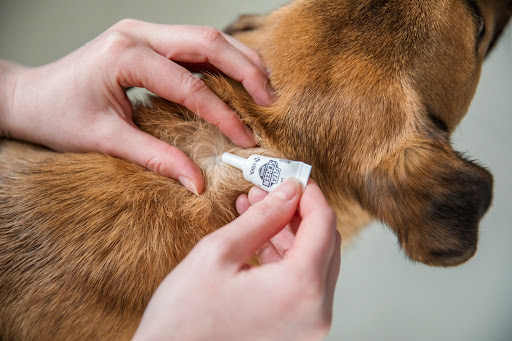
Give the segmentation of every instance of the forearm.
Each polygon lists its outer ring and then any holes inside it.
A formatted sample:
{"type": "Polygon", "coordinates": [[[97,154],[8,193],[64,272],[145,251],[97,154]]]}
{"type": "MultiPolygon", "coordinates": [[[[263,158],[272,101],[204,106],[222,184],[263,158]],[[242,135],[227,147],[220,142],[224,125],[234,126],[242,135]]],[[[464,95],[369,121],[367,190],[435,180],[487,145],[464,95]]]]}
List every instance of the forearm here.
{"type": "Polygon", "coordinates": [[[0,60],[0,137],[10,137],[11,135],[9,127],[9,122],[14,114],[13,106],[14,94],[16,90],[16,80],[19,72],[24,69],[24,67],[4,60],[0,60]]]}

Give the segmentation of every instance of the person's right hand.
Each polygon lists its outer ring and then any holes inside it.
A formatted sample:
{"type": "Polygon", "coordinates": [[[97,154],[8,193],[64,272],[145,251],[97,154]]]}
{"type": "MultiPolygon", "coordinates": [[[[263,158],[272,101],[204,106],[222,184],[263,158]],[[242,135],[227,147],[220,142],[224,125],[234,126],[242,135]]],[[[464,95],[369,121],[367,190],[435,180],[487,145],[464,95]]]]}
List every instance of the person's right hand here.
{"type": "Polygon", "coordinates": [[[216,126],[235,143],[243,147],[250,147],[255,145],[251,131],[240,120],[237,114],[231,109],[183,65],[195,69],[216,69],[241,82],[257,103],[266,106],[272,103],[266,71],[257,53],[235,39],[209,27],[160,25],[133,20],[122,20],[93,40],[67,56],[50,64],[34,68],[27,68],[0,61],[0,131],[4,136],[41,144],[60,151],[95,151],[130,160],[155,172],[178,180],[194,193],[201,193],[205,185],[201,170],[179,149],[141,131],[132,121],[132,106],[125,93],[126,87],[142,87],[170,101],[184,106],[216,126]]]}
{"type": "Polygon", "coordinates": [[[252,189],[248,196],[241,196],[237,202],[237,208],[242,214],[238,219],[204,238],[174,270],[162,282],[148,305],[133,340],[246,340],[310,341],[323,339],[329,330],[332,316],[333,298],[340,265],[340,235],[336,229],[336,217],[319,188],[314,182],[310,182],[301,198],[300,183],[295,179],[286,181],[268,195],[258,189],[252,189]],[[259,256],[261,266],[251,267],[246,263],[256,251],[259,256]]]}

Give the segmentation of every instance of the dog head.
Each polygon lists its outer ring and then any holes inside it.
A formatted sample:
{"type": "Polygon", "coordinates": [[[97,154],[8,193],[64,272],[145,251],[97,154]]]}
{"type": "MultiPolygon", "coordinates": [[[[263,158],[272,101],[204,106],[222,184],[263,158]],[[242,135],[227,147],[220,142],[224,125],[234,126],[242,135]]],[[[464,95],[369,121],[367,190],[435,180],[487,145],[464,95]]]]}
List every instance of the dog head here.
{"type": "Polygon", "coordinates": [[[479,222],[491,203],[493,179],[488,171],[451,148],[450,136],[467,111],[477,86],[483,61],[494,46],[512,14],[512,1],[442,0],[431,1],[369,0],[315,0],[294,2],[266,16],[244,16],[226,30],[259,51],[271,73],[270,79],[279,100],[270,110],[238,107],[239,112],[261,137],[266,147],[292,157],[312,163],[317,172],[313,174],[333,203],[341,195],[353,199],[374,217],[386,223],[396,234],[402,247],[410,258],[430,265],[443,266],[458,265],[469,259],[476,251],[479,222]]]}

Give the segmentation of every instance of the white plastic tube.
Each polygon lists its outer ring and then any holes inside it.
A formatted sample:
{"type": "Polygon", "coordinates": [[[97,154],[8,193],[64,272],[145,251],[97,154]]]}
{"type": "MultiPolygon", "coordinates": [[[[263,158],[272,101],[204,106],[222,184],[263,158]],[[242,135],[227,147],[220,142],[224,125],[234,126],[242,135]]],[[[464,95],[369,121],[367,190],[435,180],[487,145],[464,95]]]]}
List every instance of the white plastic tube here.
{"type": "Polygon", "coordinates": [[[291,177],[297,178],[301,184],[304,191],[307,184],[311,170],[311,166],[302,162],[273,158],[255,154],[246,159],[230,153],[224,153],[222,156],[222,161],[230,165],[243,171],[243,175],[246,180],[268,192],[270,192],[287,179],[291,177]]]}

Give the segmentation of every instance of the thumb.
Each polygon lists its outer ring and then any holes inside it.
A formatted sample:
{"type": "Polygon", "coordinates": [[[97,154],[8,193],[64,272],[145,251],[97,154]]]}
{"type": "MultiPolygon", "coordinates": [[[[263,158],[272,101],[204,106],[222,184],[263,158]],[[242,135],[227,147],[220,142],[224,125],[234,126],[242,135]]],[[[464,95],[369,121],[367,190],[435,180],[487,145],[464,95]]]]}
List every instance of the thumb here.
{"type": "Polygon", "coordinates": [[[287,180],[279,186],[260,202],[252,206],[242,215],[232,222],[216,232],[219,238],[225,242],[225,249],[228,260],[238,265],[246,263],[250,258],[262,245],[285,227],[290,221],[296,212],[301,193],[300,183],[297,179],[293,178],[287,180]]]}
{"type": "Polygon", "coordinates": [[[112,131],[110,139],[111,148],[109,148],[108,154],[134,162],[160,175],[172,178],[181,182],[188,190],[197,195],[203,192],[204,188],[204,180],[201,171],[197,165],[179,149],[164,142],[146,133],[122,120],[121,127],[112,131]]]}

